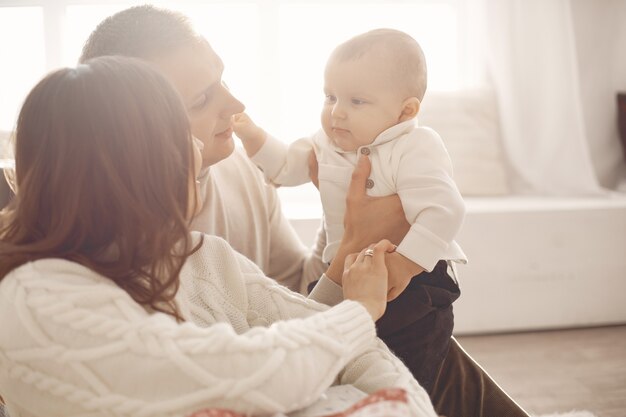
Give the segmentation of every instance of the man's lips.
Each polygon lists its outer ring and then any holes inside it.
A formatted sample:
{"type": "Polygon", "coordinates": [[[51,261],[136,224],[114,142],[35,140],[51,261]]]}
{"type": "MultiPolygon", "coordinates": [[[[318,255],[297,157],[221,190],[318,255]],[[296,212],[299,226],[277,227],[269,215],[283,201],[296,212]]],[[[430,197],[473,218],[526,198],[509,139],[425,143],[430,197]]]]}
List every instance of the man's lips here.
{"type": "Polygon", "coordinates": [[[221,132],[216,134],[215,137],[224,139],[229,138],[232,136],[233,132],[233,128],[232,126],[221,132]]]}

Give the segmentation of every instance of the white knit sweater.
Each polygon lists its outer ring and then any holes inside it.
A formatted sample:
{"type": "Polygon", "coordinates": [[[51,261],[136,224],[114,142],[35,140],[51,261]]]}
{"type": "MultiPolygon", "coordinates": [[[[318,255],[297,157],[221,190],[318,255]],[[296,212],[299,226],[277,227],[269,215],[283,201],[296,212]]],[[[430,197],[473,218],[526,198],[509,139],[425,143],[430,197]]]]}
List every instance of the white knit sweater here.
{"type": "Polygon", "coordinates": [[[317,241],[310,252],[302,243],[281,209],[280,200],[274,186],[267,184],[261,172],[245,155],[242,149],[237,148],[229,157],[203,170],[198,179],[200,194],[203,203],[201,211],[195,217],[192,224],[192,229],[204,233],[224,238],[235,250],[254,262],[265,274],[294,291],[307,295],[307,285],[320,277],[328,265],[322,262],[321,255],[326,242],[324,233],[319,233],[317,241]]]}
{"type": "Polygon", "coordinates": [[[254,264],[235,252],[221,238],[205,236],[204,244],[189,260],[182,272],[177,301],[187,322],[180,324],[162,313],[150,314],[109,280],[78,264],[58,259],[45,259],[23,265],[10,273],[0,283],[0,393],[6,400],[11,417],[130,416],[134,417],[183,416],[207,407],[218,407],[253,414],[293,411],[311,404],[333,383],[350,384],[368,393],[383,387],[396,386],[408,390],[415,416],[436,416],[427,395],[406,369],[375,336],[374,324],[366,311],[358,302],[344,301],[331,309],[290,291],[264,276],[254,264]]]}

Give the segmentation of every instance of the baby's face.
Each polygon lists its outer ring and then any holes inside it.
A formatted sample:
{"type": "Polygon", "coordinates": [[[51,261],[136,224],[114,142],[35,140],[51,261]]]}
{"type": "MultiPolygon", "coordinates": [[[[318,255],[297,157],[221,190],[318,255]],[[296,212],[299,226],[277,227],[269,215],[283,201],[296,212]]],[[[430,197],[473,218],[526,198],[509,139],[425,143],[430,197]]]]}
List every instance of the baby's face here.
{"type": "Polygon", "coordinates": [[[353,151],[362,146],[371,144],[381,132],[399,123],[404,101],[391,76],[390,63],[380,59],[374,54],[369,53],[358,59],[339,61],[331,59],[326,67],[324,92],[326,96],[321,116],[322,127],[327,135],[337,146],[346,151],[353,151]]]}

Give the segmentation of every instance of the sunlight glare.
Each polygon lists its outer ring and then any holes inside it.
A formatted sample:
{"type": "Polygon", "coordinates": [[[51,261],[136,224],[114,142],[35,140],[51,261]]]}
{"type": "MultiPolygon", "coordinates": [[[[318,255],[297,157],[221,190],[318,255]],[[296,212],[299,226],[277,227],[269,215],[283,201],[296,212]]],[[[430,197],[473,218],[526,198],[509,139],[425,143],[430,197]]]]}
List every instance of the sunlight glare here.
{"type": "Polygon", "coordinates": [[[19,109],[27,94],[45,72],[45,52],[43,26],[43,15],[41,7],[3,7],[0,14],[0,60],[2,64],[0,70],[0,130],[10,130],[14,128],[19,109]]]}

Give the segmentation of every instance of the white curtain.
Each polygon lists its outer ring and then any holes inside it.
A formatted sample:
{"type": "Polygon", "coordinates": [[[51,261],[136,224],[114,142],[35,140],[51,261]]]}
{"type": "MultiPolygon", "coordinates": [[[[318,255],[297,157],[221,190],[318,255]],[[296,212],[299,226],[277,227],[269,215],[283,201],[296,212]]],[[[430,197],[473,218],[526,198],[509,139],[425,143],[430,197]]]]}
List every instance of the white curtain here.
{"type": "Polygon", "coordinates": [[[626,0],[604,0],[600,1],[572,0],[572,11],[578,56],[578,62],[585,123],[591,157],[600,184],[609,188],[619,188],[626,192],[626,165],[618,133],[616,96],[617,92],[626,92],[626,0]]]}
{"type": "Polygon", "coordinates": [[[567,0],[485,0],[481,4],[484,10],[487,45],[486,50],[490,77],[498,96],[504,148],[512,170],[512,187],[515,192],[548,195],[596,195],[605,193],[598,181],[589,150],[583,107],[571,2],[567,0]]]}

